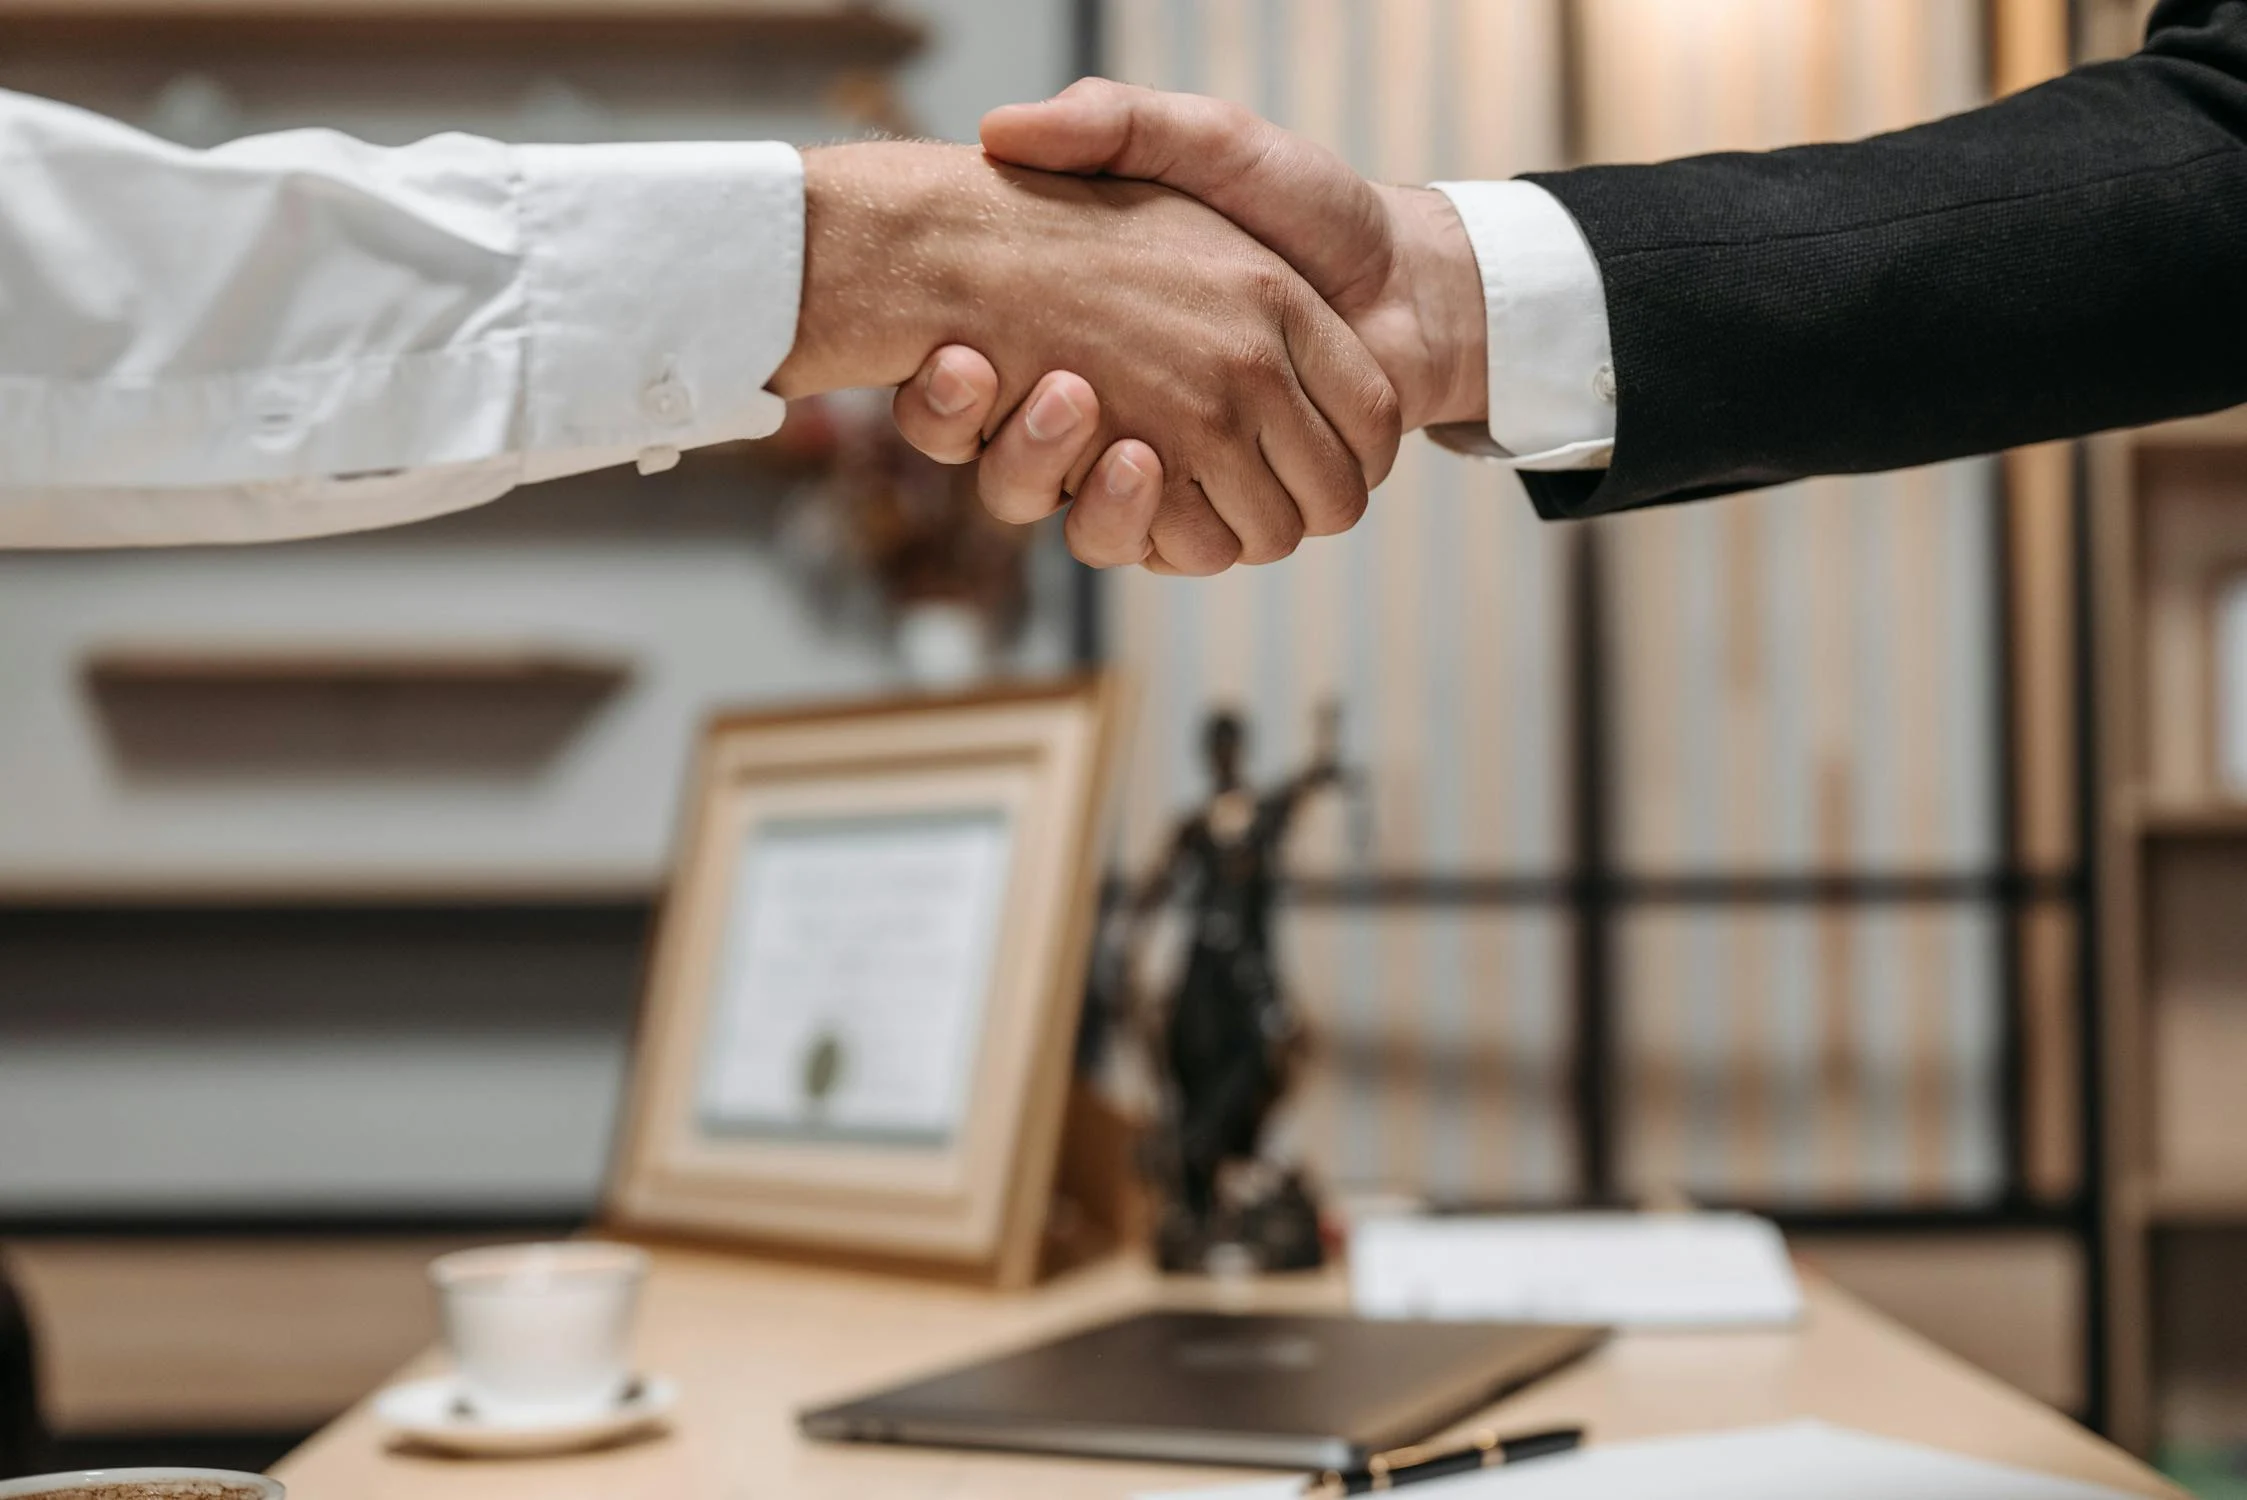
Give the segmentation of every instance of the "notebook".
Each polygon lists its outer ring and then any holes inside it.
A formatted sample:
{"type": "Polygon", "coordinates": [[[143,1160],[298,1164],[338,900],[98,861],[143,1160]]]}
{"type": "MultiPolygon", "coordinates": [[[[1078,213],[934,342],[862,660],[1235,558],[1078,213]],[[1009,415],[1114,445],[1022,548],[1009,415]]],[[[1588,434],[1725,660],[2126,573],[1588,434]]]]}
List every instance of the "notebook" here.
{"type": "Polygon", "coordinates": [[[1363,1221],[1352,1234],[1349,1258],[1353,1308],[1367,1317],[1582,1322],[1633,1328],[1785,1325],[1799,1319],[1803,1300],[1782,1236],[1772,1223],[1747,1214],[1714,1212],[1404,1217],[1363,1221]]]}

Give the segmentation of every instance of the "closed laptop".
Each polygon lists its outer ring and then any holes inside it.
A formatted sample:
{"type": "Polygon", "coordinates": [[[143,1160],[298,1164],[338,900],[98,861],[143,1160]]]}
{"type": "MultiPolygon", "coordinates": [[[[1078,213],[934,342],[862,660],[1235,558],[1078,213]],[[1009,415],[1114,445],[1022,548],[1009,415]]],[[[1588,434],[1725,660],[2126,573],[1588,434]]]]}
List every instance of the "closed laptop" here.
{"type": "Polygon", "coordinates": [[[1376,1452],[1414,1443],[1595,1347],[1606,1330],[1583,1327],[1165,1311],[1134,1315],[800,1416],[803,1431],[814,1438],[1024,1450],[1135,1459],[1318,1469],[1359,1467],[1376,1452]]]}

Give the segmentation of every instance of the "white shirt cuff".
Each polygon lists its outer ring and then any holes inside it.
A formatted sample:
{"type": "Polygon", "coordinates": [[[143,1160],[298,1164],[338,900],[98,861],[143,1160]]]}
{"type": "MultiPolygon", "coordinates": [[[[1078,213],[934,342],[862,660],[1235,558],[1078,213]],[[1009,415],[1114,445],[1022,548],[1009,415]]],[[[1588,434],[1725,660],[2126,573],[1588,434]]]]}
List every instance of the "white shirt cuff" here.
{"type": "Polygon", "coordinates": [[[1464,423],[1430,429],[1431,437],[1449,447],[1502,460],[1514,468],[1544,470],[1602,467],[1610,460],[1615,432],[1615,388],[1607,309],[1597,260],[1575,221],[1550,193],[1526,181],[1433,183],[1452,201],[1467,231],[1483,286],[1488,338],[1488,431],[1464,423]]]}
{"type": "Polygon", "coordinates": [[[521,441],[526,482],[637,459],[645,469],[663,468],[683,448],[768,434],[780,426],[786,403],[765,388],[794,344],[801,292],[804,233],[803,173],[799,154],[784,142],[518,147],[529,337],[521,441]]]}

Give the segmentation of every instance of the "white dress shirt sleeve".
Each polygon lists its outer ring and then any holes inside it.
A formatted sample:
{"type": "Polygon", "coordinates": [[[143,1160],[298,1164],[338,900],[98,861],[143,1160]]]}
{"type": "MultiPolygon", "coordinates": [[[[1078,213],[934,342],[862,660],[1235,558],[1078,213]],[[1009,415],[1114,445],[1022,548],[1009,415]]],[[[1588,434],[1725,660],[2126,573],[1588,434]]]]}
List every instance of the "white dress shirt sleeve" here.
{"type": "Polygon", "coordinates": [[[1611,455],[1615,430],[1615,382],[1603,285],[1596,259],[1576,222],[1550,193],[1526,181],[1434,183],[1453,202],[1467,231],[1483,287],[1488,340],[1488,430],[1469,423],[1430,428],[1431,438],[1458,451],[1497,458],[1518,469],[1553,470],[1605,467],[1611,455]]]}
{"type": "Polygon", "coordinates": [[[795,340],[803,248],[802,164],[792,147],[770,143],[513,147],[457,134],[384,150],[326,131],[294,131],[192,152],[68,106],[0,91],[0,546],[57,546],[261,540],[387,525],[474,505],[525,482],[637,460],[644,472],[669,465],[683,448],[775,430],[785,404],[765,388],[795,340]]]}

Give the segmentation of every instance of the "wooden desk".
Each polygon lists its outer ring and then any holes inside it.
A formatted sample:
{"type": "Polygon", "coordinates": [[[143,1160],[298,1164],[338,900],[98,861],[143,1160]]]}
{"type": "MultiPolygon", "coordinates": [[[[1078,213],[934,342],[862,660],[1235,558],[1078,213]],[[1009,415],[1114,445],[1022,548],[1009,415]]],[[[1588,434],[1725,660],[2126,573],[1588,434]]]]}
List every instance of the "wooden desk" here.
{"type": "MultiPolygon", "coordinates": [[[[1199,1282],[1166,1282],[1136,1264],[1113,1262],[1017,1297],[694,1253],[660,1253],[642,1317],[642,1366],[680,1380],[683,1408],[671,1435],[608,1452],[546,1461],[462,1461],[384,1450],[364,1405],[339,1420],[275,1469],[300,1500],[860,1500],[1070,1500],[1176,1487],[1226,1475],[1192,1468],[805,1443],[794,1430],[794,1409],[1140,1305],[1223,1305],[1219,1291],[1199,1282]]],[[[1499,1421],[1517,1428],[1583,1420],[1598,1441],[1751,1425],[1806,1415],[2153,1496],[2178,1493],[2122,1452],[1812,1279],[1806,1325],[1779,1333],[1625,1336],[1570,1370],[1503,1403],[1499,1421]]],[[[1256,1306],[1335,1309],[1344,1301],[1339,1279],[1312,1276],[1254,1290],[1256,1306]]]]}

